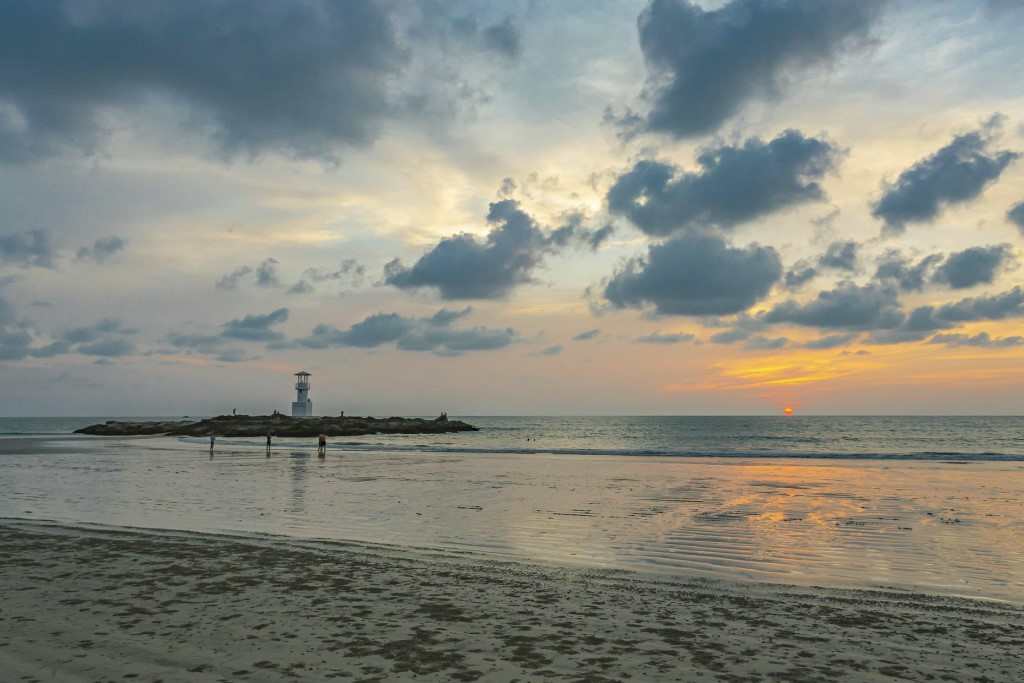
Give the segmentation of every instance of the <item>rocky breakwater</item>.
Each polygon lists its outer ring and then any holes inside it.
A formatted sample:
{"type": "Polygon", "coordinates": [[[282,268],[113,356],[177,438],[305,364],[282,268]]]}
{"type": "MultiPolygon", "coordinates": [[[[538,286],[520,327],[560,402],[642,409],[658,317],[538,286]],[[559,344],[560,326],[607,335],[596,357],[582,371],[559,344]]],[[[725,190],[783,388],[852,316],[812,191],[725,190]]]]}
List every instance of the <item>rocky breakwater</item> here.
{"type": "Polygon", "coordinates": [[[179,420],[135,422],[123,421],[109,421],[79,429],[75,433],[103,436],[130,436],[153,435],[188,436],[261,437],[269,434],[280,437],[315,437],[321,434],[331,437],[377,434],[424,434],[477,431],[476,427],[458,420],[450,420],[445,416],[434,419],[392,417],[384,418],[362,417],[307,417],[297,418],[279,414],[264,416],[226,415],[194,421],[179,420]]]}

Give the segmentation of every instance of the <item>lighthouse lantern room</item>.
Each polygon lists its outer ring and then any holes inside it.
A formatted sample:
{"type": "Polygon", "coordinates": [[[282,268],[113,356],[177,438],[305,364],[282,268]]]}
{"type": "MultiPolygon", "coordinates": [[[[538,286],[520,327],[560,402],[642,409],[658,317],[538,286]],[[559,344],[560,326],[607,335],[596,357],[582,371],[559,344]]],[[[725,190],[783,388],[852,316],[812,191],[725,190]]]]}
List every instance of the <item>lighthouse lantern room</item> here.
{"type": "Polygon", "coordinates": [[[303,371],[295,373],[296,379],[295,387],[297,394],[296,400],[292,404],[292,417],[301,417],[312,416],[312,401],[309,397],[310,384],[309,383],[310,373],[303,371]]]}

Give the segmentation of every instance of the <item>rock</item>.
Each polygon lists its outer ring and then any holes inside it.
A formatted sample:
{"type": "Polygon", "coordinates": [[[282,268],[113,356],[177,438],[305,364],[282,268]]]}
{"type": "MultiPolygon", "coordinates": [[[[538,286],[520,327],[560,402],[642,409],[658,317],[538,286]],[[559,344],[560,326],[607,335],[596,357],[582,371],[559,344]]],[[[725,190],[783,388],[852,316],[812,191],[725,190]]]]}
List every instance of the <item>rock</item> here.
{"type": "Polygon", "coordinates": [[[315,437],[323,433],[329,437],[392,433],[400,434],[443,433],[479,430],[475,427],[459,420],[430,420],[394,417],[379,419],[368,417],[308,417],[296,418],[277,414],[268,416],[226,415],[200,420],[180,420],[137,422],[109,421],[79,429],[75,433],[104,436],[128,436],[151,435],[247,437],[264,437],[269,433],[276,437],[315,437]]]}

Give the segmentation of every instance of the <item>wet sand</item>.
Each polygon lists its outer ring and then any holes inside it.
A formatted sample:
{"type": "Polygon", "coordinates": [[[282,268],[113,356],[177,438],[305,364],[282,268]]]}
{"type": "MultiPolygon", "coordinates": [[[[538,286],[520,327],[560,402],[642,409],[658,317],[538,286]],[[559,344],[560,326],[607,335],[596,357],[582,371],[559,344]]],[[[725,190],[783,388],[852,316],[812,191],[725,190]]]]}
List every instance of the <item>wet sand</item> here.
{"type": "Polygon", "coordinates": [[[41,437],[23,446],[0,438],[0,517],[218,533],[251,533],[478,553],[496,560],[730,580],[874,589],[894,587],[924,593],[1024,601],[1024,462],[977,462],[972,463],[714,458],[673,458],[331,450],[326,458],[316,458],[314,443],[276,445],[269,458],[260,441],[219,442],[211,459],[207,444],[164,438],[41,437]]]}
{"type": "Polygon", "coordinates": [[[0,604],[0,668],[9,680],[276,681],[294,677],[309,680],[484,680],[883,681],[1019,681],[1024,667],[1024,609],[1015,605],[898,591],[843,590],[727,582],[492,561],[470,553],[410,551],[388,546],[106,528],[81,528],[8,520],[0,522],[0,581],[5,599],[0,604]]]}

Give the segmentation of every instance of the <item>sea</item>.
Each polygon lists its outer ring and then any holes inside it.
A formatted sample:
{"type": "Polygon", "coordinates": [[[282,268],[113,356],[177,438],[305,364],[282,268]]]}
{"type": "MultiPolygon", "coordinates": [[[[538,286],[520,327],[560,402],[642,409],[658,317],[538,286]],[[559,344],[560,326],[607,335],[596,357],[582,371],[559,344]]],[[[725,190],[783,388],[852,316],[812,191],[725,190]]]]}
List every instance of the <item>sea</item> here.
{"type": "Polygon", "coordinates": [[[212,454],[206,439],[161,437],[89,437],[71,433],[82,426],[118,417],[0,418],[0,518],[75,525],[124,527],[368,544],[616,572],[939,593],[1024,603],[1024,417],[782,417],[464,417],[480,431],[441,435],[397,435],[331,439],[326,458],[317,458],[315,439],[277,439],[268,454],[261,439],[219,438],[212,454]]]}

